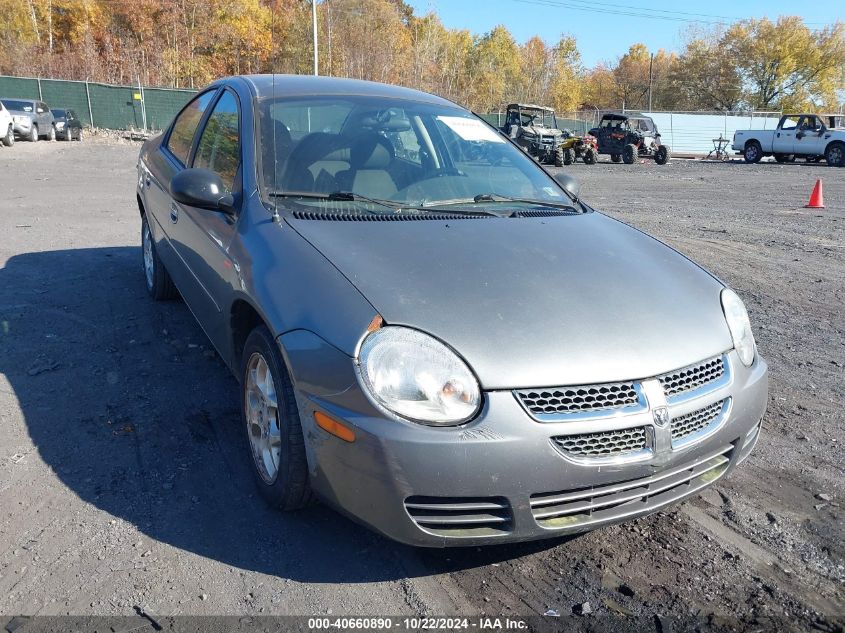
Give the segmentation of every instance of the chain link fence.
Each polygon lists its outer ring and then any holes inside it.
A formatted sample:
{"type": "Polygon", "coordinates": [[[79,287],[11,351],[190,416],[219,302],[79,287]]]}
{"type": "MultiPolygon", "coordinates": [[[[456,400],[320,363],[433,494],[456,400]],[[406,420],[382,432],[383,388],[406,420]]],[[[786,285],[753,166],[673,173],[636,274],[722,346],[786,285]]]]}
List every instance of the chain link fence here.
{"type": "MultiPolygon", "coordinates": [[[[707,112],[657,111],[652,112],[624,111],[631,116],[644,115],[652,118],[661,134],[661,141],[672,149],[673,153],[692,156],[705,155],[712,150],[719,139],[731,140],[735,131],[739,129],[774,129],[781,115],[781,111],[711,111],[707,112]]],[[[621,113],[621,110],[604,110],[594,109],[560,113],[556,113],[557,126],[561,129],[567,129],[577,135],[582,135],[598,125],[603,115],[607,113],[621,113]]],[[[498,127],[504,126],[505,111],[481,114],[486,121],[498,127]]]]}
{"type": "Polygon", "coordinates": [[[83,122],[92,127],[125,130],[133,129],[154,131],[163,129],[196,91],[190,90],[113,85],[92,82],[4,76],[0,76],[0,99],[5,98],[37,99],[43,101],[51,108],[64,108],[74,110],[83,122]]]}

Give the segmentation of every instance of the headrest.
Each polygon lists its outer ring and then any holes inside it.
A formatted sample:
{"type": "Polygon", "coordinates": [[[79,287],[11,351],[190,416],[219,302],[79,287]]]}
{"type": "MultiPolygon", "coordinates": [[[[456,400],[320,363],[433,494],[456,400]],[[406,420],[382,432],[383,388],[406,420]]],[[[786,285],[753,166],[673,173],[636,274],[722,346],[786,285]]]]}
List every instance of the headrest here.
{"type": "Polygon", "coordinates": [[[394,148],[388,140],[379,134],[368,132],[357,137],[352,141],[350,156],[352,169],[386,169],[394,159],[394,148]]]}
{"type": "Polygon", "coordinates": [[[275,143],[277,147],[289,147],[292,143],[292,138],[288,127],[282,121],[274,119],[273,124],[275,143]]]}

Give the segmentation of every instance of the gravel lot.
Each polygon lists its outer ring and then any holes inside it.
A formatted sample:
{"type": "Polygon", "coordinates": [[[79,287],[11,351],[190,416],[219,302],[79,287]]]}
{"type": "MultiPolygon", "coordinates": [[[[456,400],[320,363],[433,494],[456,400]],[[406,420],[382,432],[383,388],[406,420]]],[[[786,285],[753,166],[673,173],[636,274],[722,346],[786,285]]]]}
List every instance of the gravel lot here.
{"type": "Polygon", "coordinates": [[[147,299],[142,280],[134,184],[137,143],[95,140],[84,143],[21,143],[0,152],[0,614],[134,614],[136,607],[150,614],[478,614],[539,617],[553,609],[575,627],[655,631],[684,630],[694,623],[703,630],[842,630],[845,625],[845,531],[842,504],[845,499],[845,171],[821,166],[674,161],[667,166],[598,164],[570,168],[584,182],[584,197],[599,209],[658,237],[718,274],[746,299],[760,349],[771,367],[770,401],[761,443],[745,465],[703,495],[667,512],[569,540],[480,550],[419,551],[389,542],[320,505],[290,516],[269,511],[254,493],[239,429],[236,386],[182,302],[156,304],[147,299]],[[825,178],[826,210],[803,209],[816,178],[825,178]]]}

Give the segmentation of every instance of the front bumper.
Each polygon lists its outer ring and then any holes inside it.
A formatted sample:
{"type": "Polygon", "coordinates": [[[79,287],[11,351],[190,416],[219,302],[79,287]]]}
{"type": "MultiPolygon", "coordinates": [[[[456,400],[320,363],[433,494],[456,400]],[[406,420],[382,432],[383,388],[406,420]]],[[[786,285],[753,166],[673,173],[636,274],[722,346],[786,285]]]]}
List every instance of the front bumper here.
{"type": "Polygon", "coordinates": [[[486,392],[483,410],[473,422],[459,428],[434,428],[387,419],[368,407],[366,399],[355,387],[336,394],[308,394],[308,380],[297,386],[301,397],[299,403],[314,490],[331,505],[390,538],[412,545],[433,547],[477,545],[551,538],[580,532],[649,513],[687,497],[715,482],[748,456],[756,443],[767,400],[767,366],[759,356],[751,368],[745,368],[733,352],[724,354],[730,368],[730,378],[704,394],[668,404],[674,419],[718,400],[727,402],[717,425],[683,446],[657,445],[652,453],[630,461],[575,459],[564,455],[550,438],[572,432],[574,423],[587,430],[593,425],[604,429],[655,425],[651,404],[644,410],[625,414],[613,413],[601,421],[540,422],[529,415],[511,391],[486,392]],[[313,413],[318,409],[345,421],[356,432],[356,441],[350,444],[326,433],[314,424],[313,413]]]}

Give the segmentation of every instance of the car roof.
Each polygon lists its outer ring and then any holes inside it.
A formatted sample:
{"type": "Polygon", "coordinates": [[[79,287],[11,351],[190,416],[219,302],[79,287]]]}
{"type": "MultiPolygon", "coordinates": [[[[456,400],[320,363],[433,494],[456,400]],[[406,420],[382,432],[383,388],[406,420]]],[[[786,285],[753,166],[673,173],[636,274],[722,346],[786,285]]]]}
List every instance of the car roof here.
{"type": "Polygon", "coordinates": [[[443,98],[417,90],[382,83],[352,79],[303,75],[263,74],[259,75],[242,75],[225,78],[214,84],[225,83],[240,79],[248,83],[258,98],[278,96],[290,97],[311,96],[340,96],[347,95],[370,96],[398,99],[436,104],[452,107],[461,107],[456,104],[443,98]]]}
{"type": "Polygon", "coordinates": [[[506,105],[506,109],[516,108],[528,110],[536,110],[550,112],[554,112],[554,108],[532,104],[516,103],[506,105]]]}

